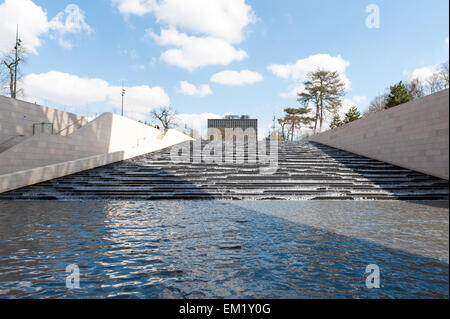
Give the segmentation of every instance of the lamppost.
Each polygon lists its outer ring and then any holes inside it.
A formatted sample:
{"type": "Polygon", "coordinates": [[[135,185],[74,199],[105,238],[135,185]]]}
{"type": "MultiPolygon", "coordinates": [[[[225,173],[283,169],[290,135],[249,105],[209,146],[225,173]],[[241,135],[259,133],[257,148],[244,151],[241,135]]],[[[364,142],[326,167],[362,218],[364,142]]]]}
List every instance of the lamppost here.
{"type": "Polygon", "coordinates": [[[13,96],[14,100],[16,98],[17,86],[17,68],[19,61],[19,48],[21,45],[21,39],[19,39],[18,34],[18,27],[17,25],[16,37],[15,52],[15,58],[14,69],[15,67],[14,74],[14,91],[13,96]]]}
{"type": "Polygon", "coordinates": [[[124,98],[126,91],[125,92],[123,81],[122,82],[122,109],[121,114],[123,117],[124,113],[123,105],[124,103],[124,98]]]}

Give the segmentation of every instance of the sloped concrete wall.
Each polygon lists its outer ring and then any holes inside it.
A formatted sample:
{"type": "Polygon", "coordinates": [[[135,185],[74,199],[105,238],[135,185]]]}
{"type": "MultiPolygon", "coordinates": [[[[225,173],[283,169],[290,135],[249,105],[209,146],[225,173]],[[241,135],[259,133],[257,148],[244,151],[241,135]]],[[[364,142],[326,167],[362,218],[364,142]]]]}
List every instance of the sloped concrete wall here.
{"type": "Polygon", "coordinates": [[[71,161],[68,161],[51,165],[20,171],[4,175],[0,175],[0,193],[49,180],[57,178],[87,170],[117,162],[124,160],[124,152],[115,152],[113,153],[103,154],[71,161]]]}
{"type": "Polygon", "coordinates": [[[33,136],[33,124],[45,122],[53,124],[54,133],[58,133],[65,136],[70,134],[80,127],[88,123],[88,119],[86,117],[27,102],[0,95],[0,152],[3,143],[17,143],[26,138],[33,136]]]}
{"type": "Polygon", "coordinates": [[[449,89],[383,111],[335,129],[310,137],[309,140],[361,155],[427,174],[449,180],[449,89]]]}
{"type": "Polygon", "coordinates": [[[105,165],[115,161],[123,160],[165,148],[192,139],[188,136],[171,129],[163,136],[159,130],[129,119],[110,113],[104,113],[100,117],[81,128],[69,136],[59,136],[55,135],[43,136],[34,136],[0,154],[0,192],[17,188],[46,180],[93,168],[91,158],[97,158],[93,161],[101,164],[97,166],[105,165]],[[67,165],[63,163],[74,162],[78,163],[75,165],[67,165]],[[32,174],[29,180],[27,178],[28,174],[32,174]]]}
{"type": "Polygon", "coordinates": [[[5,151],[0,154],[0,174],[5,174],[53,164],[101,154],[108,153],[111,131],[112,113],[106,113],[74,133],[68,136],[51,135],[35,136],[29,138],[5,151]]]}

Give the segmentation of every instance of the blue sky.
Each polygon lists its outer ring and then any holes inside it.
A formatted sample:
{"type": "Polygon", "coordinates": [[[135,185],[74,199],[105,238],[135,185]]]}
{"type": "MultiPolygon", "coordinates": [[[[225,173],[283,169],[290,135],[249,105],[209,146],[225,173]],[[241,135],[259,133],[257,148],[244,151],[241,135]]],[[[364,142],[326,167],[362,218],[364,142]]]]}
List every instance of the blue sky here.
{"type": "Polygon", "coordinates": [[[180,120],[193,125],[209,117],[220,116],[227,113],[248,114],[259,119],[260,130],[264,131],[271,125],[273,115],[281,117],[283,108],[297,105],[295,97],[290,93],[301,87],[305,72],[320,65],[325,68],[336,68],[349,81],[345,105],[355,104],[362,111],[366,110],[370,100],[391,84],[433,71],[437,65],[448,60],[449,2],[442,0],[420,1],[368,1],[354,0],[340,1],[326,0],[310,1],[288,0],[272,1],[228,0],[190,0],[99,0],[95,1],[8,0],[0,2],[0,50],[6,50],[14,39],[14,25],[19,24],[24,45],[34,50],[23,69],[26,98],[79,113],[92,115],[106,111],[118,111],[122,79],[127,89],[125,104],[128,116],[138,119],[150,119],[148,113],[153,107],[170,103],[180,114],[180,120]],[[366,28],[366,8],[370,3],[379,6],[380,28],[366,28]],[[181,81],[187,82],[182,90],[181,81]]]}

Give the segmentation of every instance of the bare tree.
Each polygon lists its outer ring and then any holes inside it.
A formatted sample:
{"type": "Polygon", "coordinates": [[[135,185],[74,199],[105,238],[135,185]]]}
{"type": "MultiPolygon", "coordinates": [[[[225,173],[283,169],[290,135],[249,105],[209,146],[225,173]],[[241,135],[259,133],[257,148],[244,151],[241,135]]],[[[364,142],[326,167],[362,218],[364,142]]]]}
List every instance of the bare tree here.
{"type": "Polygon", "coordinates": [[[407,89],[415,99],[420,98],[426,95],[426,88],[422,82],[419,78],[415,78],[406,83],[406,87],[407,89]]]}
{"type": "Polygon", "coordinates": [[[153,120],[156,120],[160,122],[165,131],[176,126],[176,111],[174,110],[169,106],[170,107],[161,107],[152,111],[151,114],[153,120]]]}
{"type": "Polygon", "coordinates": [[[386,108],[387,93],[385,93],[375,97],[370,103],[369,108],[367,112],[365,112],[364,116],[382,111],[386,108]]]}
{"type": "Polygon", "coordinates": [[[441,76],[441,78],[444,83],[445,88],[448,88],[449,86],[449,63],[448,61],[441,64],[439,72],[441,76]]]}
{"type": "Polygon", "coordinates": [[[446,84],[445,83],[440,72],[436,72],[427,79],[428,89],[430,93],[431,94],[440,91],[444,89],[446,84]]]}
{"type": "MultiPolygon", "coordinates": [[[[0,70],[0,84],[2,88],[2,91],[5,91],[9,93],[11,97],[14,97],[14,81],[16,76],[16,81],[20,83],[23,76],[21,72],[21,67],[26,61],[26,55],[28,54],[28,50],[22,46],[19,46],[18,53],[18,57],[16,62],[15,49],[11,50],[10,52],[3,55],[0,59],[0,70]],[[17,68],[15,67],[17,62],[17,68]],[[15,73],[17,69],[17,74],[15,73]]],[[[23,95],[24,93],[23,88],[15,90],[17,95],[23,95]]]]}

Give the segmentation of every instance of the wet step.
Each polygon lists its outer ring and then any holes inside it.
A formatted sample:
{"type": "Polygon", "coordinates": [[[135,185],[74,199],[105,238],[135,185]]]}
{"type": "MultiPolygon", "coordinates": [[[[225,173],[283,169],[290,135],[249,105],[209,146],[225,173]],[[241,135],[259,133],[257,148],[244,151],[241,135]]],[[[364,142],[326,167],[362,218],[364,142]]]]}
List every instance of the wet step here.
{"type": "MultiPolygon", "coordinates": [[[[448,182],[440,179],[357,155],[314,143],[279,143],[278,171],[273,175],[265,175],[261,173],[262,163],[201,163],[201,156],[190,156],[190,162],[172,163],[169,149],[72,175],[6,193],[0,195],[0,199],[47,200],[107,199],[142,200],[171,199],[188,199],[261,200],[273,199],[286,200],[448,200],[448,182]]],[[[243,159],[257,157],[255,152],[244,153],[243,159]]],[[[233,157],[238,158],[243,154],[239,152],[233,157]]]]}

